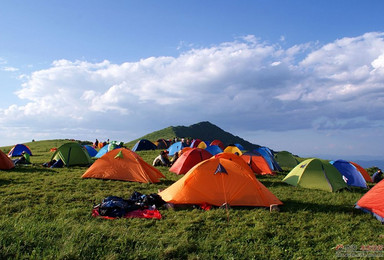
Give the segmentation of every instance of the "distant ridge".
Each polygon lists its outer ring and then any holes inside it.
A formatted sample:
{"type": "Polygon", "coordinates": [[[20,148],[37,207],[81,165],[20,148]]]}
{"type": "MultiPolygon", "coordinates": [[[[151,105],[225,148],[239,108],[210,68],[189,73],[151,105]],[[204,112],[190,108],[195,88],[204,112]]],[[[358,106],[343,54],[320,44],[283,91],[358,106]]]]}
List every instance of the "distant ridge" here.
{"type": "Polygon", "coordinates": [[[147,139],[151,141],[155,141],[161,138],[168,139],[172,139],[176,137],[181,138],[186,138],[199,139],[210,142],[216,139],[222,141],[225,145],[234,144],[240,144],[247,150],[251,150],[255,149],[260,146],[249,142],[240,137],[234,135],[230,133],[223,130],[217,126],[207,121],[203,121],[189,126],[171,126],[151,133],[143,136],[142,137],[132,141],[127,144],[129,146],[135,143],[141,139],[147,139]]]}

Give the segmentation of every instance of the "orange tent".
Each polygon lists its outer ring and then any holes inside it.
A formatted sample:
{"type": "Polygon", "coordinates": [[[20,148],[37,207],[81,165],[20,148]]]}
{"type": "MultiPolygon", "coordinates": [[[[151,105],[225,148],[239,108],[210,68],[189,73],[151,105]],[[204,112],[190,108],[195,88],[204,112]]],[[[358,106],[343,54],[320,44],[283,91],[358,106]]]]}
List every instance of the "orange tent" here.
{"type": "Polygon", "coordinates": [[[192,149],[191,147],[185,147],[178,152],[179,153],[179,157],[180,156],[184,153],[192,149]]]}
{"type": "Polygon", "coordinates": [[[366,193],[364,194],[356,204],[355,207],[373,215],[379,220],[383,223],[384,223],[384,202],[383,198],[384,192],[384,180],[382,180],[374,186],[366,193]]]}
{"type": "Polygon", "coordinates": [[[176,161],[169,170],[171,172],[178,174],[184,174],[188,172],[191,168],[200,162],[207,159],[211,158],[213,156],[209,152],[203,149],[199,148],[191,148],[182,154],[176,161]]]}
{"type": "Polygon", "coordinates": [[[241,155],[241,157],[250,167],[254,173],[261,175],[265,175],[269,174],[271,175],[275,173],[271,170],[271,169],[266,161],[263,156],[257,154],[251,153],[245,153],[241,155]]]}
{"type": "Polygon", "coordinates": [[[8,170],[14,168],[15,166],[13,162],[5,153],[0,150],[0,170],[8,170]]]}
{"type": "Polygon", "coordinates": [[[366,170],[358,164],[350,161],[349,164],[350,162],[353,166],[357,167],[356,168],[361,174],[367,183],[368,182],[372,182],[372,180],[370,176],[366,170]]]}
{"type": "Polygon", "coordinates": [[[165,177],[160,171],[151,165],[147,163],[138,155],[134,152],[124,148],[119,148],[106,153],[105,155],[96,160],[93,164],[82,176],[82,178],[90,178],[107,179],[129,181],[139,182],[146,183],[155,183],[161,181],[158,179],[165,177]]]}
{"type": "Polygon", "coordinates": [[[257,206],[268,207],[273,204],[281,205],[283,203],[265,187],[262,183],[258,181],[254,175],[250,175],[248,171],[234,161],[221,158],[211,158],[200,163],[195,166],[184,176],[166,189],[159,193],[163,200],[170,203],[177,204],[208,204],[216,206],[221,206],[226,203],[231,206],[257,206]]]}
{"type": "Polygon", "coordinates": [[[238,155],[231,153],[227,152],[223,152],[218,154],[217,154],[213,157],[217,158],[221,158],[233,161],[239,164],[240,165],[252,175],[254,175],[252,170],[242,158],[238,155]]]}

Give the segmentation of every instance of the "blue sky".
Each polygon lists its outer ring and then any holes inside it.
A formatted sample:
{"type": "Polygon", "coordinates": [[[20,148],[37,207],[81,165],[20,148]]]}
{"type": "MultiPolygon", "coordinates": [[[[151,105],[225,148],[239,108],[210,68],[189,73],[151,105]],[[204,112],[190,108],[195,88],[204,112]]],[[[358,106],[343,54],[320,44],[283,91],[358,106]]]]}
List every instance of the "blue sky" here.
{"type": "Polygon", "coordinates": [[[84,140],[105,139],[130,141],[150,132],[170,126],[189,125],[202,121],[210,121],[225,130],[257,144],[264,145],[276,150],[287,150],[302,156],[327,156],[331,159],[346,159],[366,156],[383,158],[384,117],[382,112],[384,107],[384,2],[343,0],[335,1],[87,1],[70,1],[9,1],[0,3],[0,131],[0,145],[10,145],[35,139],[75,138],[84,140]]]}

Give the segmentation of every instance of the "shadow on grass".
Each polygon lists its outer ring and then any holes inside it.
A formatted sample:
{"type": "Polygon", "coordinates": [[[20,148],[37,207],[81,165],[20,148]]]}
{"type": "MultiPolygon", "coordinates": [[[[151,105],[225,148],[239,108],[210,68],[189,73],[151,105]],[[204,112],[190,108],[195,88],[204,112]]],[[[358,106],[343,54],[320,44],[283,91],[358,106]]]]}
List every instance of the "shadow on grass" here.
{"type": "Polygon", "coordinates": [[[12,183],[14,183],[14,181],[13,180],[5,179],[0,179],[0,186],[8,185],[12,183]]]}
{"type": "Polygon", "coordinates": [[[23,173],[58,173],[54,169],[42,167],[38,167],[31,165],[29,166],[17,166],[13,169],[15,169],[15,171],[23,173]]]}
{"type": "Polygon", "coordinates": [[[270,181],[266,179],[262,180],[259,180],[264,186],[269,187],[290,187],[294,188],[293,186],[281,181],[270,181]]]}
{"type": "Polygon", "coordinates": [[[161,179],[160,183],[157,184],[163,184],[169,186],[176,182],[175,180],[165,179],[161,179]]]}
{"type": "Polygon", "coordinates": [[[314,213],[353,213],[354,211],[354,205],[332,205],[328,204],[312,203],[305,202],[294,200],[288,199],[284,201],[284,205],[280,207],[281,211],[281,212],[285,212],[296,213],[302,211],[310,211],[314,213]]]}

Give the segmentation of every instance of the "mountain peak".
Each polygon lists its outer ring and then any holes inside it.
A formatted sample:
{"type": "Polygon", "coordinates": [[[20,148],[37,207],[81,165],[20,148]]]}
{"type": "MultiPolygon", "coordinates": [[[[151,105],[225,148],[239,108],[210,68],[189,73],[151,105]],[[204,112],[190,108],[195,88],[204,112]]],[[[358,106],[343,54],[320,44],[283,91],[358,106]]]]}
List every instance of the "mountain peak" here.
{"type": "Polygon", "coordinates": [[[153,141],[155,141],[161,138],[168,139],[172,139],[176,137],[181,138],[186,138],[199,139],[210,142],[216,139],[220,140],[226,145],[239,143],[247,150],[252,150],[260,146],[251,143],[222,129],[208,121],[201,121],[203,122],[196,123],[189,126],[171,126],[154,132],[146,135],[138,139],[147,139],[153,141]]]}

